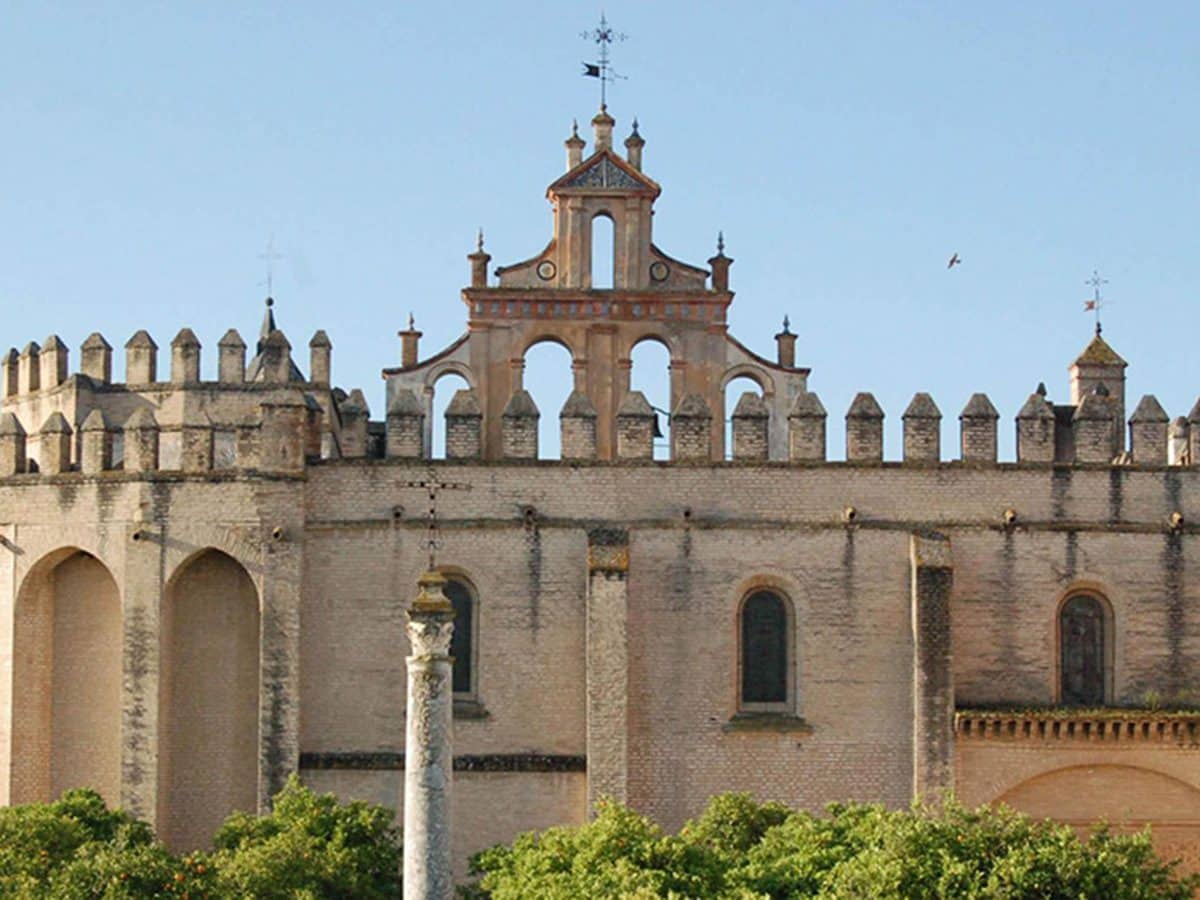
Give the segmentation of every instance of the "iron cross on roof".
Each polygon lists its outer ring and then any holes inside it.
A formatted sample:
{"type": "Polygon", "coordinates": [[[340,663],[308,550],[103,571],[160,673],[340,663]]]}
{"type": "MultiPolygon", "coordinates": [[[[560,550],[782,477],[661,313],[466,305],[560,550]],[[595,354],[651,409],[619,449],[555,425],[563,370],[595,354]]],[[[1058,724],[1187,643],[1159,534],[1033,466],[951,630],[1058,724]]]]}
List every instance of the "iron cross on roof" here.
{"type": "Polygon", "coordinates": [[[427,522],[425,543],[429,556],[428,570],[432,571],[436,569],[436,552],[442,545],[437,516],[437,506],[438,492],[446,490],[471,490],[471,485],[467,483],[440,480],[434,470],[430,469],[425,479],[407,481],[404,487],[421,489],[427,492],[428,506],[426,517],[427,522]]]}
{"type": "Polygon", "coordinates": [[[623,41],[627,38],[626,34],[614,31],[609,25],[603,12],[600,19],[599,27],[581,32],[581,37],[596,43],[599,48],[597,63],[583,63],[584,69],[582,73],[585,76],[599,78],[601,85],[601,111],[606,110],[606,87],[608,82],[623,77],[612,69],[609,57],[609,46],[616,41],[623,41]]]}

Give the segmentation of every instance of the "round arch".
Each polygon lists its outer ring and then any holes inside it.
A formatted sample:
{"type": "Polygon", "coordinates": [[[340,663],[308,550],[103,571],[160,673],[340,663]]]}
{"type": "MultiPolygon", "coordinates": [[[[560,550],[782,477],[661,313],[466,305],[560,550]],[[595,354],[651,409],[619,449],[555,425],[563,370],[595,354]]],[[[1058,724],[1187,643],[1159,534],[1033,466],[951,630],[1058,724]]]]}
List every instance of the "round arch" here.
{"type": "Polygon", "coordinates": [[[757,383],[765,399],[775,394],[775,382],[771,375],[765,370],[758,366],[748,363],[743,363],[728,368],[723,375],[720,384],[720,389],[723,394],[731,382],[740,377],[747,378],[757,383]]]}
{"type": "Polygon", "coordinates": [[[453,360],[445,360],[430,367],[423,378],[423,385],[426,391],[434,390],[438,381],[446,375],[457,375],[465,380],[471,389],[477,389],[478,385],[476,376],[468,364],[453,360]]]}
{"type": "Polygon", "coordinates": [[[111,805],[120,803],[121,767],[121,721],[123,670],[123,622],[120,591],[110,568],[94,554],[78,546],[64,546],[44,553],[26,572],[17,591],[14,612],[12,727],[12,803],[49,801],[71,787],[94,787],[111,805]]]}
{"type": "Polygon", "coordinates": [[[528,353],[538,345],[548,343],[556,345],[565,350],[570,356],[573,364],[578,356],[570,342],[563,335],[552,332],[543,331],[526,340],[520,355],[520,359],[524,360],[528,353]]]}
{"type": "Polygon", "coordinates": [[[173,849],[181,851],[204,847],[217,827],[233,810],[256,812],[258,795],[261,597],[249,570],[234,556],[215,546],[203,546],[190,553],[174,570],[162,594],[160,619],[159,805],[158,832],[173,849]]]}
{"type": "Polygon", "coordinates": [[[451,654],[454,658],[453,691],[456,700],[473,702],[478,700],[479,667],[480,595],[476,582],[465,569],[452,565],[438,566],[437,571],[448,580],[446,593],[455,609],[456,615],[451,642],[451,654]],[[458,619],[464,608],[467,614],[466,621],[458,619]],[[456,592],[454,585],[462,589],[456,592]]]}

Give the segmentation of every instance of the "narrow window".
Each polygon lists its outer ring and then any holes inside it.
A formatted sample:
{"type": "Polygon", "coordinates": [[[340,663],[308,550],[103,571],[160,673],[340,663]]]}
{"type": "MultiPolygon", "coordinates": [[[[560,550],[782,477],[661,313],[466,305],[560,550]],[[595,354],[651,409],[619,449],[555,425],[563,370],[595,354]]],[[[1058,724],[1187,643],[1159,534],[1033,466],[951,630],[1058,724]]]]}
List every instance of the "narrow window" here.
{"type": "Polygon", "coordinates": [[[474,664],[473,659],[475,603],[469,588],[461,582],[452,579],[447,581],[444,591],[453,606],[455,615],[450,651],[454,658],[452,684],[453,693],[461,695],[474,695],[474,664]]]}
{"type": "Polygon", "coordinates": [[[1082,595],[1071,598],[1063,605],[1060,616],[1061,654],[1061,702],[1066,705],[1096,706],[1105,703],[1105,630],[1104,611],[1099,600],[1091,596],[1082,595]]]}
{"type": "Polygon", "coordinates": [[[742,638],[742,674],[741,697],[743,703],[786,703],[788,699],[787,682],[787,612],[783,599],[771,591],[758,591],[750,596],[743,605],[741,618],[742,638]]]}
{"type": "Polygon", "coordinates": [[[613,221],[606,215],[600,214],[593,218],[591,224],[592,236],[591,285],[592,289],[610,289],[614,287],[615,258],[615,229],[613,221]]]}

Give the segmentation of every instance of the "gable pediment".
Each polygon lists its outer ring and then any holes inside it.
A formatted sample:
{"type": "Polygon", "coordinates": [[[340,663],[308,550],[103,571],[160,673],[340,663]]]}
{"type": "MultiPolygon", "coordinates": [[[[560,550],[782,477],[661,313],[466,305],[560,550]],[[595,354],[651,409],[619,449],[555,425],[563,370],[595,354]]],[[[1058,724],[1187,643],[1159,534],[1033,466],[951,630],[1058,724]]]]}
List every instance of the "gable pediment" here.
{"type": "Polygon", "coordinates": [[[548,190],[552,192],[567,190],[618,190],[659,193],[659,186],[621,159],[610,152],[604,151],[586,160],[552,184],[548,190]]]}

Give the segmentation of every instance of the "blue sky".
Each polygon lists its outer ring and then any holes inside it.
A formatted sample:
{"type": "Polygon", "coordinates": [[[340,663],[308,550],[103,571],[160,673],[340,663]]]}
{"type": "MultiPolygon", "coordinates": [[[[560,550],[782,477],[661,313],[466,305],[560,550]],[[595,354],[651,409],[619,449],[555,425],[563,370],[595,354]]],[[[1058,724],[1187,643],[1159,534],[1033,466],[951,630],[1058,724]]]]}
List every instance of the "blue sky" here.
{"type": "MultiPolygon", "coordinates": [[[[645,168],[662,186],[655,240],[668,254],[703,264],[723,228],[733,265],[731,330],[767,356],[784,313],[799,336],[797,355],[831,414],[830,455],[842,454],[842,417],[856,390],[873,390],[887,413],[887,456],[898,457],[900,416],[914,391],[930,391],[946,416],[944,456],[954,453],[958,413],[972,391],[986,391],[1001,412],[1002,456],[1012,457],[1012,416],[1039,380],[1065,401],[1068,365],[1091,336],[1084,281],[1096,267],[1108,279],[1105,336],[1129,361],[1130,408],[1145,391],[1155,393],[1172,416],[1187,412],[1200,392],[1193,340],[1200,235],[1200,5],[1193,3],[609,3],[608,17],[629,39],[615,49],[615,64],[627,77],[609,97],[620,140],[637,114],[646,143],[645,168]],[[945,270],[954,251],[964,265],[945,270]]],[[[0,17],[0,173],[0,290],[6,347],[59,334],[73,349],[94,329],[118,346],[144,326],[164,349],[181,326],[192,326],[205,346],[205,371],[215,374],[216,341],[232,325],[250,340],[261,317],[264,245],[271,234],[283,257],[275,271],[278,320],[307,366],[307,340],[317,327],[331,334],[337,384],[363,387],[376,417],[383,415],[380,369],[399,360],[396,331],[414,311],[428,355],[461,334],[466,317],[459,297],[476,228],[483,225],[494,266],[523,259],[544,246],[551,224],[543,189],[562,172],[571,119],[585,125],[597,108],[596,83],[577,74],[594,49],[579,37],[600,11],[583,3],[39,3],[10,0],[0,17]]],[[[565,362],[549,351],[530,363],[536,398],[551,423],[567,387],[565,362]]]]}

